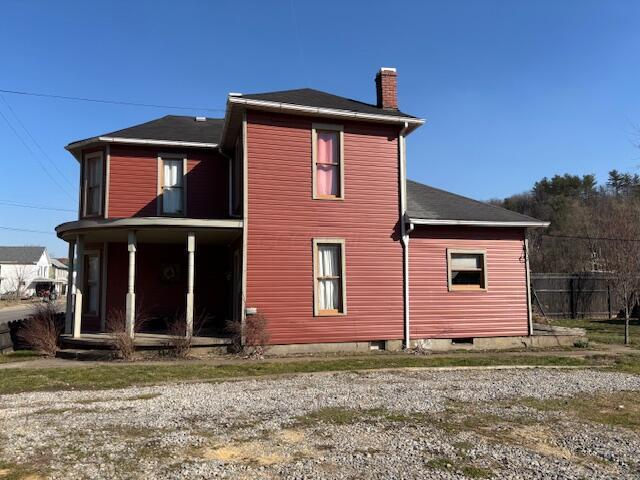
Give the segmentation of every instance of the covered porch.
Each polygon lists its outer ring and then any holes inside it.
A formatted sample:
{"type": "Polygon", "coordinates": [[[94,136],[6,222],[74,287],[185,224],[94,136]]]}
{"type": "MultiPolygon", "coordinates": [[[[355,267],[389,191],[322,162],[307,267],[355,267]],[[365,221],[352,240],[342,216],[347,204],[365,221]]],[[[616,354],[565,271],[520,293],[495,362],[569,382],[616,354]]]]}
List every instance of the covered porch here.
{"type": "Polygon", "coordinates": [[[90,340],[94,342],[108,342],[108,333],[117,328],[124,331],[143,347],[157,343],[166,344],[166,336],[178,332],[194,339],[204,338],[204,343],[210,344],[212,339],[219,339],[226,336],[225,328],[227,321],[237,319],[241,310],[242,268],[242,220],[198,220],[190,219],[145,217],[141,218],[84,220],[60,225],[57,229],[59,236],[69,243],[69,292],[75,285],[75,295],[67,295],[67,308],[64,341],[90,340]]]}

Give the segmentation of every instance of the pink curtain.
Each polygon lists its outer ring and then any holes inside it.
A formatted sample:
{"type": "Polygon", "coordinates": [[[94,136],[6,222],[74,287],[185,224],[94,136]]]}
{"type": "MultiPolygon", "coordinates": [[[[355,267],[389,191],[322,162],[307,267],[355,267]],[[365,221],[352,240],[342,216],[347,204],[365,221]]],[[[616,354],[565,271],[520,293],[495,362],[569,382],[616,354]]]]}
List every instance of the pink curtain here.
{"type": "Polygon", "coordinates": [[[318,132],[317,137],[317,173],[316,186],[318,195],[337,196],[339,193],[339,181],[338,176],[339,172],[338,139],[338,132],[318,132]]]}

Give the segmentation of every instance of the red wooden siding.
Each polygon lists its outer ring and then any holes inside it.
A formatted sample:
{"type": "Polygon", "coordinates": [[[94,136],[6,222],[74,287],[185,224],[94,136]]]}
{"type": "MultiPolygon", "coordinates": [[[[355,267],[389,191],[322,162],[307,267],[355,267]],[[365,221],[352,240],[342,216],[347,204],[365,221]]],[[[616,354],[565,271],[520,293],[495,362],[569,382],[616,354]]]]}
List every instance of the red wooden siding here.
{"type": "Polygon", "coordinates": [[[490,229],[463,227],[419,227],[411,234],[410,247],[410,303],[411,337],[415,339],[424,338],[447,338],[528,335],[525,263],[523,252],[524,233],[522,229],[495,228],[490,229]],[[488,288],[486,292],[448,291],[447,276],[447,248],[472,249],[485,249],[486,255],[488,288]]]}
{"type": "Polygon", "coordinates": [[[156,205],[157,189],[157,173],[158,169],[157,152],[133,147],[120,147],[112,146],[110,155],[109,176],[108,215],[111,218],[142,216],[155,216],[157,209],[156,205]]]}
{"type": "MultiPolygon", "coordinates": [[[[247,307],[255,307],[268,318],[272,344],[359,341],[402,338],[402,250],[396,235],[398,216],[398,176],[397,127],[344,122],[344,201],[312,200],[311,124],[313,119],[265,113],[248,112],[248,176],[247,307]],[[347,316],[313,316],[313,270],[312,239],[322,237],[345,238],[347,316]]],[[[324,119],[324,123],[339,123],[324,119]]]]}
{"type": "MultiPolygon", "coordinates": [[[[111,146],[109,180],[108,217],[116,218],[157,215],[158,167],[158,153],[185,153],[185,151],[174,151],[164,148],[159,150],[146,147],[129,147],[111,146]]],[[[223,218],[228,216],[228,161],[217,152],[194,150],[187,150],[186,190],[187,194],[187,216],[193,218],[223,218]]]]}

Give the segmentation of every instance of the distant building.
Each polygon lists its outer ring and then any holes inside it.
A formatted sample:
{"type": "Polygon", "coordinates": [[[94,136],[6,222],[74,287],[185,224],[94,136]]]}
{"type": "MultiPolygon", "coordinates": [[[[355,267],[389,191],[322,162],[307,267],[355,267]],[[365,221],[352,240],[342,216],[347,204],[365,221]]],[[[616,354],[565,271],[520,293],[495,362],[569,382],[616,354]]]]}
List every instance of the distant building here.
{"type": "Polygon", "coordinates": [[[24,298],[35,295],[41,290],[50,290],[54,288],[60,296],[66,293],[66,287],[68,267],[58,260],[51,258],[45,246],[0,246],[0,295],[7,295],[12,294],[24,298]]]}

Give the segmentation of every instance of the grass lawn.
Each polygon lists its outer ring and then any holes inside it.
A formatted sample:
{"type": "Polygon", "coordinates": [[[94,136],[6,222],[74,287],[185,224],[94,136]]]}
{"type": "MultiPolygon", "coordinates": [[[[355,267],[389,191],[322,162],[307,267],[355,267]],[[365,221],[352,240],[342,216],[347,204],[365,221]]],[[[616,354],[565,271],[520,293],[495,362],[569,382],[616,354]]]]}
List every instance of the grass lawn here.
{"type": "MultiPolygon", "coordinates": [[[[370,369],[420,367],[528,365],[535,366],[613,366],[616,361],[613,357],[594,357],[590,358],[546,355],[534,356],[487,354],[483,356],[459,356],[455,357],[439,356],[373,355],[358,358],[326,359],[284,362],[272,361],[249,361],[243,364],[223,365],[189,362],[158,364],[121,364],[65,368],[16,368],[0,370],[0,394],[36,391],[119,388],[134,385],[146,385],[185,381],[213,381],[233,378],[330,371],[354,371],[370,369]]],[[[627,367],[632,372],[637,362],[633,360],[627,367]]]]}
{"type": "Polygon", "coordinates": [[[36,352],[26,350],[22,350],[18,351],[4,354],[0,354],[0,364],[14,362],[18,362],[37,359],[42,357],[36,352]]]}
{"type": "MultiPolygon", "coordinates": [[[[599,343],[610,344],[624,344],[624,319],[604,319],[600,320],[592,319],[555,319],[548,322],[554,325],[565,327],[582,328],[586,329],[590,341],[599,343]]],[[[640,347],[640,321],[633,319],[630,322],[630,326],[631,346],[640,347]]]]}

